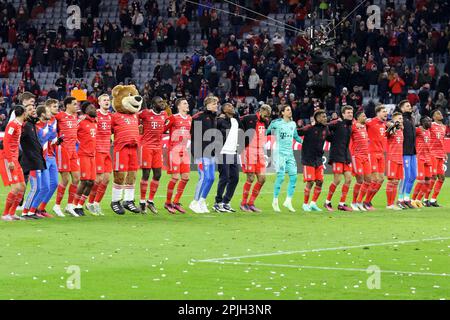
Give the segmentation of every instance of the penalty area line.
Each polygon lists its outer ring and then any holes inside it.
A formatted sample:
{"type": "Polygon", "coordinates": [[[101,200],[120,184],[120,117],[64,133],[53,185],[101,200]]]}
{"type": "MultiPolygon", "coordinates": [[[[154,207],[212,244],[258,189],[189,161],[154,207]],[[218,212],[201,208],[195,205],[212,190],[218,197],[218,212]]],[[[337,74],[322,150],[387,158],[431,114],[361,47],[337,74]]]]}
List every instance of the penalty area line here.
{"type": "Polygon", "coordinates": [[[288,251],[281,251],[269,253],[264,253],[258,254],[228,257],[214,258],[198,260],[191,260],[197,262],[217,262],[231,260],[236,260],[248,258],[254,258],[271,256],[296,254],[303,253],[308,253],[328,251],[332,251],[352,249],[356,248],[371,247],[392,245],[413,243],[444,240],[449,240],[450,237],[440,237],[438,238],[433,238],[413,240],[407,240],[387,242],[377,243],[362,244],[358,245],[345,246],[326,248],[322,248],[302,250],[288,251]]]}
{"type": "MultiPolygon", "coordinates": [[[[272,264],[252,262],[243,262],[221,261],[207,261],[206,263],[224,264],[237,265],[256,266],[271,267],[279,267],[301,269],[312,269],[321,270],[344,271],[365,272],[367,273],[374,272],[367,269],[359,268],[341,268],[337,267],[315,266],[294,265],[284,264],[272,264]]],[[[380,269],[379,271],[380,273],[401,274],[428,276],[446,277],[450,277],[450,274],[445,273],[439,274],[440,273],[417,272],[412,271],[388,270],[384,270],[380,269]]]]}

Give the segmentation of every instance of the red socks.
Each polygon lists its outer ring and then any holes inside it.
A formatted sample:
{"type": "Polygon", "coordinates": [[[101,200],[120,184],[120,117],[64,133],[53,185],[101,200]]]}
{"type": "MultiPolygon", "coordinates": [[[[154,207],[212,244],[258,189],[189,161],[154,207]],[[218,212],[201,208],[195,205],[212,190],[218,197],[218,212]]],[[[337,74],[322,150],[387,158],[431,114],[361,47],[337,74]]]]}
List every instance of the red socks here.
{"type": "Polygon", "coordinates": [[[61,184],[59,184],[57,188],[57,190],[56,205],[60,205],[64,195],[66,188],[66,186],[64,186],[61,184]]]}
{"type": "Polygon", "coordinates": [[[310,189],[305,186],[304,191],[304,204],[308,204],[309,202],[309,200],[311,189],[310,189]]]}
{"type": "Polygon", "coordinates": [[[77,185],[72,183],[69,188],[69,191],[68,204],[73,204],[74,199],[77,191],[77,185]]]}
{"type": "Polygon", "coordinates": [[[148,185],[148,180],[141,180],[140,183],[140,200],[145,202],[147,193],[148,185]]]}
{"type": "Polygon", "coordinates": [[[247,180],[244,184],[243,189],[243,193],[241,205],[245,205],[247,204],[247,200],[249,195],[252,183],[248,181],[247,180]]]}
{"type": "Polygon", "coordinates": [[[361,187],[361,189],[359,193],[358,197],[356,201],[358,202],[356,203],[362,203],[370,187],[370,183],[366,182],[364,182],[361,187]]]}
{"type": "Polygon", "coordinates": [[[153,180],[150,183],[150,189],[149,200],[153,202],[154,198],[159,186],[159,180],[155,180],[151,179],[153,180]]]}
{"type": "Polygon", "coordinates": [[[353,194],[353,198],[352,203],[357,203],[358,197],[363,184],[361,183],[357,183],[354,185],[353,194]]]}
{"type": "Polygon", "coordinates": [[[87,202],[92,203],[96,200],[95,199],[97,192],[98,188],[100,184],[96,182],[94,182],[94,186],[93,184],[89,197],[89,201],[87,202]]]}
{"type": "Polygon", "coordinates": [[[316,185],[314,189],[314,193],[313,195],[312,202],[317,202],[318,199],[321,193],[322,189],[323,188],[316,185]]]}
{"type": "Polygon", "coordinates": [[[254,203],[259,194],[262,187],[262,184],[258,182],[257,181],[255,185],[254,185],[250,199],[248,203],[249,206],[254,205],[254,203]]]}
{"type": "Polygon", "coordinates": [[[100,203],[103,198],[105,193],[107,189],[107,184],[102,183],[98,185],[97,191],[95,197],[94,202],[99,203],[100,203]]]}
{"type": "Polygon", "coordinates": [[[337,187],[335,183],[333,181],[330,185],[327,197],[327,201],[331,201],[334,193],[337,187]]]}
{"type": "Polygon", "coordinates": [[[178,184],[177,188],[177,192],[174,199],[174,203],[177,204],[178,204],[182,195],[184,191],[185,187],[189,180],[181,179],[179,183],[178,184]]]}
{"type": "Polygon", "coordinates": [[[377,182],[372,182],[368,192],[367,193],[366,202],[371,202],[381,187],[383,185],[377,182]]]}
{"type": "Polygon", "coordinates": [[[413,194],[411,199],[414,200],[418,199],[419,193],[421,193],[421,191],[425,183],[423,182],[425,181],[417,181],[417,182],[413,191],[413,194]]]}
{"type": "Polygon", "coordinates": [[[12,207],[15,201],[15,199],[17,195],[17,193],[12,193],[14,192],[10,191],[6,199],[5,206],[3,214],[4,216],[9,215],[10,208],[12,207]]]}
{"type": "Polygon", "coordinates": [[[438,179],[435,184],[434,189],[433,196],[432,194],[432,199],[437,199],[438,196],[441,190],[442,186],[444,182],[445,181],[442,181],[438,179]]]}
{"type": "Polygon", "coordinates": [[[350,186],[346,184],[345,183],[342,187],[342,191],[340,201],[341,203],[345,203],[346,201],[347,196],[350,186]]]}
{"type": "Polygon", "coordinates": [[[20,191],[22,192],[17,193],[14,201],[13,202],[12,206],[10,208],[9,213],[10,215],[14,215],[17,207],[18,207],[23,197],[24,193],[24,191],[20,191]]]}
{"type": "Polygon", "coordinates": [[[173,178],[172,177],[168,184],[167,188],[167,192],[166,203],[172,203],[172,199],[175,186],[178,180],[173,178]]]}
{"type": "Polygon", "coordinates": [[[390,206],[394,204],[397,193],[397,184],[393,182],[389,181],[387,184],[386,189],[387,201],[387,205],[390,206]]]}

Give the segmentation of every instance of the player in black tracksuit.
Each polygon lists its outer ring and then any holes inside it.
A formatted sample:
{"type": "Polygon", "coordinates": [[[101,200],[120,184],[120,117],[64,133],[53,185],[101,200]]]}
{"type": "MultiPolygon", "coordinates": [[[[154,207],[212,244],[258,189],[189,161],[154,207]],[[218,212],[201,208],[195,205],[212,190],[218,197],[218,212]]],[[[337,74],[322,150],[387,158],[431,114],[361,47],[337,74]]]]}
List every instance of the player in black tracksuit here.
{"type": "Polygon", "coordinates": [[[323,156],[324,152],[323,149],[326,139],[329,134],[329,130],[327,126],[327,118],[325,110],[319,110],[314,113],[315,124],[303,127],[304,128],[299,129],[298,134],[303,137],[302,152],[302,158],[304,181],[306,183],[304,191],[304,198],[303,211],[323,211],[317,206],[316,202],[321,192],[323,183],[323,156]],[[311,203],[309,203],[309,195],[315,182],[314,192],[311,203]]]}
{"type": "Polygon", "coordinates": [[[353,108],[350,106],[343,106],[341,112],[341,119],[329,124],[330,134],[331,132],[329,139],[331,143],[330,150],[330,157],[329,164],[332,165],[334,177],[333,182],[331,183],[325,204],[325,208],[329,211],[333,211],[331,201],[334,193],[341,180],[343,174],[345,179],[342,189],[338,210],[345,211],[354,211],[345,204],[346,198],[350,187],[352,176],[352,161],[349,147],[352,130],[353,116],[353,108]]]}

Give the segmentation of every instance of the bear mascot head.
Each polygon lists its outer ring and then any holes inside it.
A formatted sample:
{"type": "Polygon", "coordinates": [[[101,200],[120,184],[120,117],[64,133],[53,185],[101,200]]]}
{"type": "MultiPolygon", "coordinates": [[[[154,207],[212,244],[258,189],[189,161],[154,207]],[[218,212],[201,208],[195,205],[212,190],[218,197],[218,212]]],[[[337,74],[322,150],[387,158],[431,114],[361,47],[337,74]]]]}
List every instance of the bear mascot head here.
{"type": "Polygon", "coordinates": [[[140,111],[143,101],[142,96],[140,96],[138,91],[134,85],[118,85],[113,88],[112,93],[112,105],[115,111],[119,113],[130,114],[134,114],[140,111]]]}

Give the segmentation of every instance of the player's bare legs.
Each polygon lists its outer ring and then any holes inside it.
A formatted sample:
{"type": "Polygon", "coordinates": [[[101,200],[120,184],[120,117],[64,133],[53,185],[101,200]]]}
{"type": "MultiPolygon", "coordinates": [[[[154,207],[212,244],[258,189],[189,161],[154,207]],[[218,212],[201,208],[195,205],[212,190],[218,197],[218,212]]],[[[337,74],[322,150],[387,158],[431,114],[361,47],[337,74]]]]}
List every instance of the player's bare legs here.
{"type": "Polygon", "coordinates": [[[98,173],[95,181],[90,192],[89,198],[87,206],[88,210],[92,213],[97,213],[95,214],[103,215],[100,204],[103,198],[110,180],[110,175],[109,171],[104,173],[98,173]]]}

